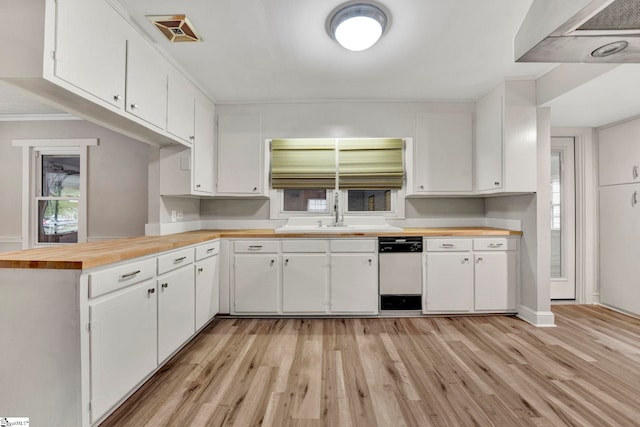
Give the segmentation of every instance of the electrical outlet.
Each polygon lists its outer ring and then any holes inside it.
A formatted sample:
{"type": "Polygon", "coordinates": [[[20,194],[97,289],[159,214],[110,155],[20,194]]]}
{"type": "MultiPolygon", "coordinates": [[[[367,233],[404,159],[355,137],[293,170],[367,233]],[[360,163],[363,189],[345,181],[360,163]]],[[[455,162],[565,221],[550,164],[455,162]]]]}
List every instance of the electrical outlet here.
{"type": "Polygon", "coordinates": [[[172,222],[176,222],[177,220],[177,212],[174,210],[172,210],[171,213],[171,220],[172,222]]]}
{"type": "Polygon", "coordinates": [[[177,215],[177,219],[178,221],[182,221],[183,219],[183,212],[178,212],[177,215]]]}

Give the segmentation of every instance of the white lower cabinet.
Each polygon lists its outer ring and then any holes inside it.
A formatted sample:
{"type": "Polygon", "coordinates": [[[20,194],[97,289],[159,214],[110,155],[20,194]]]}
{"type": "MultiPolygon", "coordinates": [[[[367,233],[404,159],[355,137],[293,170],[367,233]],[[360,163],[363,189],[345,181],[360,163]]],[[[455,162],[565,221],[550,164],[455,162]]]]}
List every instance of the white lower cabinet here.
{"type": "Polygon", "coordinates": [[[426,279],[425,312],[464,312],[473,310],[473,266],[470,252],[453,252],[451,253],[428,253],[426,259],[426,279]]]}
{"type": "Polygon", "coordinates": [[[234,259],[234,313],[278,313],[278,274],[279,254],[235,254],[234,259]]]}
{"type": "Polygon", "coordinates": [[[91,405],[90,418],[92,424],[99,419],[143,379],[156,368],[158,360],[157,347],[157,297],[155,280],[147,280],[104,297],[89,305],[90,333],[90,391],[91,405]]]}
{"type": "Polygon", "coordinates": [[[188,266],[166,274],[158,278],[158,361],[162,362],[186,341],[195,331],[194,321],[195,317],[194,297],[194,271],[192,266],[188,266]]]}
{"type": "Polygon", "coordinates": [[[427,247],[424,292],[424,313],[490,312],[494,313],[515,312],[517,307],[518,255],[516,238],[484,238],[482,239],[427,239],[425,247],[427,247]]]}
{"type": "Polygon", "coordinates": [[[515,250],[507,252],[483,252],[474,254],[474,258],[475,272],[474,276],[475,288],[475,298],[474,307],[476,311],[510,311],[516,309],[516,289],[515,284],[517,280],[516,272],[517,266],[517,259],[515,250]]]}
{"type": "Polygon", "coordinates": [[[327,254],[283,254],[282,295],[284,313],[324,313],[327,309],[326,297],[327,289],[327,254]]]}
{"type": "Polygon", "coordinates": [[[331,292],[330,307],[332,313],[362,313],[373,314],[378,313],[378,264],[377,253],[351,253],[335,254],[331,253],[331,259],[330,294],[331,292]]]}

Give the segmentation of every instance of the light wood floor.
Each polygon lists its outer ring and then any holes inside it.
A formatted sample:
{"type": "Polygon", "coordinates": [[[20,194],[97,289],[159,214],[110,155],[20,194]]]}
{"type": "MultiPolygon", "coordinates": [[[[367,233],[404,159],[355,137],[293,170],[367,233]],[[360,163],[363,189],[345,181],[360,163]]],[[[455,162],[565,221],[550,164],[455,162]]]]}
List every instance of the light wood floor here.
{"type": "Polygon", "coordinates": [[[102,426],[243,426],[256,425],[279,426],[566,426],[640,426],[640,320],[626,317],[600,306],[553,306],[557,328],[535,328],[513,317],[411,318],[391,319],[218,320],[208,327],[108,419],[102,426]]]}

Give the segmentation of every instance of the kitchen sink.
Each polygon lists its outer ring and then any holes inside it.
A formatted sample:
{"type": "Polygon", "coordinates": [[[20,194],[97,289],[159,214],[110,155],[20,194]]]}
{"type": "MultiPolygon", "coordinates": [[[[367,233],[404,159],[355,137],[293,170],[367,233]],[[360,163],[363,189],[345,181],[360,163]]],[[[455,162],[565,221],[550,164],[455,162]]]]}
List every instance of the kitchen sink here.
{"type": "Polygon", "coordinates": [[[384,217],[345,217],[341,222],[336,224],[333,217],[291,217],[284,226],[275,229],[275,233],[319,233],[317,234],[372,232],[397,232],[402,231],[402,228],[389,225],[386,221],[384,217]]]}

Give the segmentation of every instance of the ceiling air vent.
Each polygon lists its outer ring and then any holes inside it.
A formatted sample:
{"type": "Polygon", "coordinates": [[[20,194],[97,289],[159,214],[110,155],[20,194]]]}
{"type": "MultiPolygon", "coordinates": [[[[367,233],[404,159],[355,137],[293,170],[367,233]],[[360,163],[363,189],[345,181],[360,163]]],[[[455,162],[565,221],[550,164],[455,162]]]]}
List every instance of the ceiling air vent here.
{"type": "Polygon", "coordinates": [[[193,42],[202,41],[195,28],[186,17],[185,15],[165,15],[161,16],[146,16],[167,38],[171,42],[193,42]]]}

